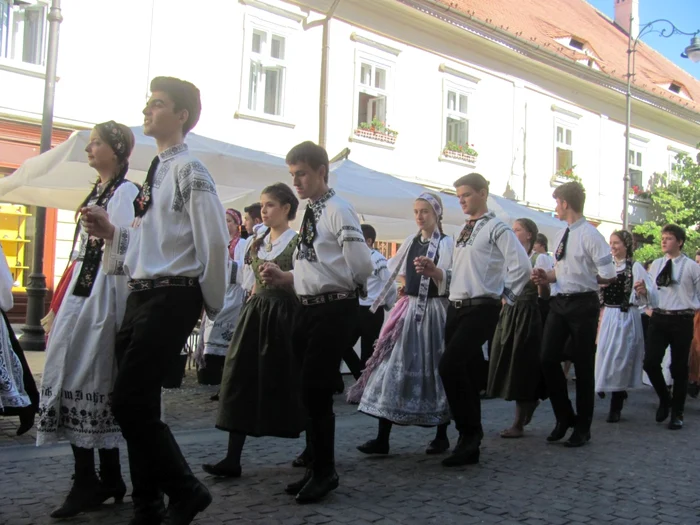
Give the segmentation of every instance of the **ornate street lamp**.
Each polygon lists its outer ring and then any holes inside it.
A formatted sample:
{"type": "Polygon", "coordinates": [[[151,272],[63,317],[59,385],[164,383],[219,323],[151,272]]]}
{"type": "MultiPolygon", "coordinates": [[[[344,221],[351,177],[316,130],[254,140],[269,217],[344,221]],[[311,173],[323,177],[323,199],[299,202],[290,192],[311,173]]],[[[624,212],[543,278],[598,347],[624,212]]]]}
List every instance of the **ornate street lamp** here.
{"type": "Polygon", "coordinates": [[[665,19],[659,19],[648,23],[641,27],[638,35],[634,39],[631,30],[634,18],[631,14],[629,29],[628,50],[626,104],[625,162],[623,209],[623,229],[629,230],[629,215],[628,210],[630,182],[630,161],[629,157],[631,117],[631,84],[632,78],[635,74],[635,58],[636,48],[642,36],[654,32],[658,33],[661,37],[668,38],[676,34],[691,36],[691,43],[680,56],[687,58],[696,63],[700,61],[700,43],[699,30],[693,33],[688,33],[681,31],[672,23],[665,19]],[[659,30],[652,27],[656,24],[665,24],[669,26],[659,30]]]}

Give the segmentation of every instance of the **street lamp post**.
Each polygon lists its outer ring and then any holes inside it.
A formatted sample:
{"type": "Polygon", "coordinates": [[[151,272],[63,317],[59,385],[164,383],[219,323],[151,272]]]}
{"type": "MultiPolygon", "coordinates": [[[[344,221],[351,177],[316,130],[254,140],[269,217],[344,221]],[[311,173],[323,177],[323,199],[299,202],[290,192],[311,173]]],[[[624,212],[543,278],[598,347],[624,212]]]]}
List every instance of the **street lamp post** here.
{"type": "MultiPolygon", "coordinates": [[[[20,340],[23,350],[36,351],[45,351],[45,333],[40,321],[44,314],[44,300],[47,292],[46,283],[46,278],[43,273],[44,246],[46,219],[46,208],[37,206],[35,217],[34,248],[31,271],[26,289],[27,293],[27,304],[26,323],[22,328],[22,334],[20,340]]],[[[60,0],[53,0],[47,17],[49,22],[48,43],[41,133],[40,152],[42,153],[51,149],[53,122],[53,115],[59,36],[59,28],[63,19],[61,13],[60,0]]]]}
{"type": "Polygon", "coordinates": [[[676,28],[674,24],[665,19],[659,19],[648,23],[641,27],[637,36],[633,38],[631,29],[634,21],[633,15],[631,15],[628,33],[628,47],[626,105],[625,161],[623,208],[623,229],[629,230],[629,216],[628,212],[630,181],[630,161],[629,157],[630,143],[631,113],[631,90],[632,78],[635,74],[635,58],[636,48],[642,36],[656,31],[661,37],[668,38],[675,34],[691,36],[691,43],[680,56],[688,58],[695,62],[700,62],[700,43],[699,30],[694,33],[686,33],[676,28]],[[659,30],[653,30],[654,24],[665,24],[669,26],[659,30]]]}

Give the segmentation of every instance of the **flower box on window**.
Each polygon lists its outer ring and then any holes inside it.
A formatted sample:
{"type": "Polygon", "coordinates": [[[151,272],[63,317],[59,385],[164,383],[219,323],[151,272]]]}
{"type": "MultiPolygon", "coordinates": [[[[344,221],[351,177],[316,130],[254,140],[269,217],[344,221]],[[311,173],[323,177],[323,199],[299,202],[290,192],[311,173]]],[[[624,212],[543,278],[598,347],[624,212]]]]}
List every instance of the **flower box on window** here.
{"type": "Polygon", "coordinates": [[[555,187],[567,183],[572,182],[576,182],[583,183],[580,177],[574,173],[575,165],[570,168],[562,169],[557,170],[550,180],[550,186],[555,187]]]}
{"type": "Polygon", "coordinates": [[[470,164],[476,164],[478,155],[478,153],[474,148],[474,144],[465,144],[461,145],[451,141],[449,141],[442,151],[442,156],[445,158],[464,162],[470,164]]]}
{"type": "Polygon", "coordinates": [[[630,188],[629,193],[629,200],[640,203],[645,203],[649,204],[652,202],[651,197],[651,191],[646,191],[636,185],[635,185],[630,188]]]}
{"type": "Polygon", "coordinates": [[[369,122],[362,122],[354,132],[355,136],[380,142],[390,144],[395,144],[398,134],[398,132],[387,127],[385,123],[376,118],[369,122]]]}

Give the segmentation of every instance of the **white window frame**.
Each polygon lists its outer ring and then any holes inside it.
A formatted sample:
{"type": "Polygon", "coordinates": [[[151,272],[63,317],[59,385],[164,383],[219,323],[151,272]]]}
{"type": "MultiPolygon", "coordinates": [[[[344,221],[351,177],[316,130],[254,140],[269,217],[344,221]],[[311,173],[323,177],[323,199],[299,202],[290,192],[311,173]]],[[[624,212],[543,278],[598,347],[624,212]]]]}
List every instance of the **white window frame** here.
{"type": "MultiPolygon", "coordinates": [[[[381,95],[385,96],[385,123],[388,128],[398,131],[392,121],[394,114],[396,63],[395,56],[385,53],[376,53],[357,48],[355,52],[355,68],[352,111],[353,111],[351,140],[358,142],[370,144],[390,149],[394,149],[394,144],[382,143],[369,139],[358,137],[355,132],[360,127],[359,116],[359,99],[361,92],[374,96],[381,95]],[[385,89],[376,88],[372,85],[368,86],[361,84],[363,64],[371,66],[374,73],[376,67],[386,70],[385,89]]],[[[370,83],[374,85],[375,76],[373,72],[370,83]]]]}
{"type": "Polygon", "coordinates": [[[250,14],[246,14],[243,35],[243,54],[242,58],[240,94],[238,110],[233,117],[237,118],[256,121],[291,128],[296,127],[291,119],[289,98],[292,92],[290,87],[293,83],[293,64],[292,60],[294,49],[296,32],[300,29],[300,25],[292,20],[288,23],[279,23],[272,20],[276,15],[267,15],[263,17],[250,14]],[[270,48],[273,36],[284,38],[284,58],[276,59],[267,54],[263,53],[263,67],[278,67],[283,69],[281,92],[279,96],[280,114],[265,113],[264,109],[265,99],[265,89],[264,80],[259,87],[259,101],[255,108],[249,108],[251,63],[258,55],[252,51],[253,36],[255,32],[261,32],[267,35],[265,47],[270,48]]]}
{"type": "Polygon", "coordinates": [[[572,120],[567,119],[557,115],[554,119],[553,132],[553,166],[552,173],[556,174],[558,170],[557,165],[557,148],[571,151],[571,167],[576,166],[576,134],[578,130],[577,124],[572,120]],[[557,138],[557,132],[559,127],[563,128],[563,141],[559,142],[557,138]],[[571,132],[571,144],[566,144],[566,132],[567,130],[571,132]]]}
{"type": "Polygon", "coordinates": [[[647,152],[646,148],[634,142],[631,142],[628,150],[630,177],[629,187],[631,188],[636,185],[644,192],[649,191],[649,182],[646,177],[644,167],[647,156],[647,152]],[[632,178],[632,171],[636,171],[641,173],[641,184],[635,184],[632,178]]]}
{"type": "Polygon", "coordinates": [[[476,94],[475,86],[471,86],[464,84],[460,84],[450,80],[443,79],[442,106],[442,148],[446,147],[448,141],[447,132],[447,119],[452,116],[458,119],[467,120],[467,138],[466,143],[471,144],[471,139],[473,135],[472,109],[475,103],[476,94]],[[452,111],[448,109],[448,98],[450,92],[454,92],[458,98],[461,96],[467,96],[467,112],[463,113],[458,110],[452,111]]]}
{"type": "Polygon", "coordinates": [[[3,41],[0,44],[0,60],[23,65],[31,69],[41,68],[45,68],[48,40],[48,22],[47,18],[49,7],[48,2],[43,0],[25,0],[25,6],[15,6],[13,0],[3,0],[2,7],[10,6],[7,19],[7,33],[0,37],[3,41]],[[40,56],[36,60],[28,61],[24,61],[22,56],[24,49],[23,37],[19,46],[16,33],[21,32],[24,37],[24,21],[17,19],[17,14],[21,9],[21,7],[30,8],[39,7],[43,8],[43,13],[41,18],[42,22],[40,34],[34,36],[41,41],[37,44],[40,56]],[[16,28],[21,25],[21,29],[16,28]]]}
{"type": "Polygon", "coordinates": [[[690,155],[687,151],[682,150],[673,148],[670,145],[668,148],[668,160],[667,183],[672,181],[679,180],[675,172],[674,167],[678,164],[676,159],[677,155],[681,154],[690,155]]]}

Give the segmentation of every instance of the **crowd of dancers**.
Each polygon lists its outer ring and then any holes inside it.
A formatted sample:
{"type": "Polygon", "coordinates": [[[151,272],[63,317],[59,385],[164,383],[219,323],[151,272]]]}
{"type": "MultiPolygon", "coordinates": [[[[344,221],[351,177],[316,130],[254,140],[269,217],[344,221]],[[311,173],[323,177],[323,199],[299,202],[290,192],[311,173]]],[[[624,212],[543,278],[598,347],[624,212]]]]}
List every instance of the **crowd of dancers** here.
{"type": "MultiPolygon", "coordinates": [[[[52,517],[69,517],[126,494],[117,447],[126,442],[133,490],[134,515],[130,525],[188,524],[213,501],[209,492],[191,471],[161,413],[161,385],[204,310],[198,366],[222,375],[216,427],[229,433],[226,454],[222,460],[202,466],[211,476],[241,477],[241,452],[248,437],[306,438],[306,448],[293,463],[306,473],[285,489],[299,504],[319,501],[340,484],[335,467],[335,418],[332,405],[344,359],[357,379],[346,398],[379,422],[377,436],[357,447],[364,454],[388,454],[393,425],[437,428],[426,454],[447,454],[441,462],[447,468],[478,463],[484,434],[481,415],[482,394],[515,401],[514,422],[500,437],[521,438],[541,400],[550,398],[556,421],[547,442],[566,440],[566,447],[579,447],[590,441],[595,393],[611,395],[609,422],[619,422],[627,390],[640,386],[643,368],[660,399],[655,419],[681,429],[688,382],[690,353],[695,312],[700,310],[700,267],[682,253],[686,231],[672,224],[663,228],[661,246],[664,256],[646,268],[634,262],[632,234],[617,230],[608,241],[584,218],[585,190],[574,181],[555,188],[556,213],[567,225],[553,240],[554,256],[548,254],[548,241],[530,218],[517,219],[511,228],[488,209],[489,181],[474,172],[453,183],[466,220],[456,238],[442,233],[442,197],[426,190],[413,202],[416,230],[388,262],[373,246],[378,236],[372,225],[360,224],[353,207],[328,186],[329,162],[326,150],[308,141],[296,146],[286,156],[291,185],[281,182],[263,189],[258,203],[243,210],[223,209],[208,169],[188,152],[184,137],[197,123],[201,110],[199,91],[191,83],[165,76],[152,80],[150,98],[144,110],[144,134],[154,137],[159,150],[141,187],[126,179],[134,138],[128,127],[111,121],[94,127],[85,153],[99,178],[78,210],[74,255],[57,289],[47,320],[48,343],[42,387],[37,389],[7,321],[0,323],[0,406],[6,415],[19,414],[23,433],[37,417],[37,445],[68,439],[74,453],[75,473],[70,493],[52,517]],[[576,374],[576,405],[571,404],[563,362],[573,362],[576,374]],[[670,345],[672,389],[666,384],[661,363],[670,345]],[[299,233],[290,227],[302,200],[307,200],[299,233]],[[453,421],[460,437],[452,450],[446,432],[453,421]],[[360,358],[352,349],[361,338],[360,358]]],[[[0,262],[0,309],[12,308],[10,271],[0,262]]]]}

